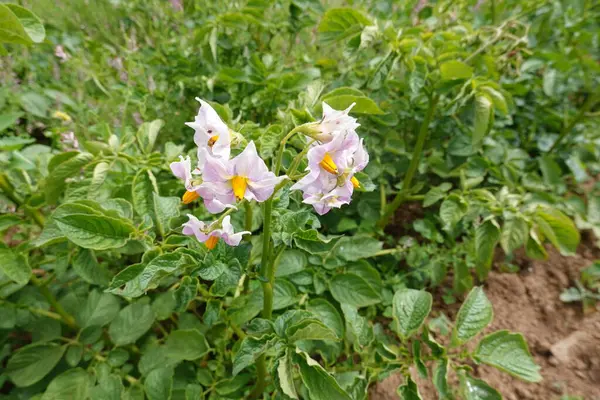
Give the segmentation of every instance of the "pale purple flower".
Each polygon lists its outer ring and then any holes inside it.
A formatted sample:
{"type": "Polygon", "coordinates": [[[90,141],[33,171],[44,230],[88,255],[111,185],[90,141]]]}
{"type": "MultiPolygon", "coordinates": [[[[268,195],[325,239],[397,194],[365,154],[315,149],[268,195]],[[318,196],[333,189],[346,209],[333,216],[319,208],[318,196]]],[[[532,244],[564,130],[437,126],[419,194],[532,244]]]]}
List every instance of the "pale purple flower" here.
{"type": "Polygon", "coordinates": [[[77,139],[75,135],[72,131],[68,131],[70,132],[65,132],[60,134],[61,137],[60,140],[61,143],[66,146],[67,149],[70,148],[77,150],[79,150],[79,144],[77,139]]]}
{"type": "Polygon", "coordinates": [[[223,239],[225,243],[231,246],[235,246],[239,245],[243,235],[252,233],[248,231],[243,231],[235,233],[232,225],[230,222],[230,216],[226,216],[221,223],[220,229],[218,220],[210,224],[207,224],[190,214],[188,214],[189,221],[183,224],[183,234],[189,236],[195,236],[198,241],[204,243],[210,251],[216,246],[219,239],[223,239]]]}
{"type": "Polygon", "coordinates": [[[350,203],[353,190],[353,184],[348,180],[340,185],[336,176],[323,174],[310,186],[306,187],[303,193],[303,202],[312,205],[316,212],[320,215],[324,215],[333,208],[340,208],[342,205],[350,203]]]}
{"type": "Polygon", "coordinates": [[[351,109],[354,107],[355,103],[352,103],[349,107],[344,110],[335,110],[326,103],[322,102],[323,112],[323,117],[322,119],[315,128],[318,132],[314,137],[321,142],[325,143],[330,141],[339,133],[347,131],[355,131],[360,124],[358,124],[356,118],[351,117],[348,115],[351,109]]]}
{"type": "Polygon", "coordinates": [[[194,122],[186,122],[186,125],[195,130],[194,141],[198,148],[198,167],[202,170],[205,160],[203,149],[213,157],[228,159],[230,155],[230,145],[231,139],[228,127],[221,119],[217,113],[208,103],[201,99],[195,98],[202,104],[195,118],[194,122]]]}
{"type": "MultiPolygon", "coordinates": [[[[210,212],[215,212],[210,209],[208,203],[218,202],[224,207],[234,205],[237,200],[245,199],[250,201],[254,200],[262,202],[268,199],[273,193],[275,186],[288,177],[284,176],[278,177],[269,170],[264,162],[258,155],[254,142],[252,140],[241,154],[230,160],[213,157],[204,149],[205,164],[202,173],[203,182],[200,187],[199,192],[210,212]]],[[[215,210],[219,207],[211,207],[215,210]]]]}
{"type": "Polygon", "coordinates": [[[340,176],[351,173],[356,173],[345,169],[354,164],[353,157],[361,149],[360,157],[363,157],[362,150],[362,143],[355,131],[345,131],[347,132],[337,134],[329,143],[314,145],[307,153],[308,163],[307,170],[310,172],[290,188],[293,190],[302,190],[314,184],[318,185],[320,181],[317,179],[323,174],[327,175],[340,176]]]}
{"type": "Polygon", "coordinates": [[[66,62],[70,57],[70,55],[64,51],[64,49],[62,45],[57,45],[55,48],[55,56],[61,60],[61,62],[66,62]]]}
{"type": "Polygon", "coordinates": [[[179,155],[180,161],[171,163],[170,168],[174,176],[175,176],[184,182],[186,190],[190,191],[194,191],[198,189],[199,185],[193,185],[193,178],[191,166],[191,160],[189,156],[184,157],[179,155]]]}
{"type": "Polygon", "coordinates": [[[303,194],[303,202],[312,205],[317,213],[322,215],[334,208],[339,208],[343,205],[350,203],[354,188],[360,187],[360,182],[353,176],[358,172],[362,171],[368,163],[369,157],[363,143],[354,129],[357,125],[354,119],[347,116],[348,109],[344,111],[337,111],[324,104],[326,127],[337,126],[336,121],[340,122],[342,130],[331,130],[329,140],[324,143],[313,145],[307,155],[308,161],[307,174],[290,188],[293,190],[301,190],[303,194]]]}

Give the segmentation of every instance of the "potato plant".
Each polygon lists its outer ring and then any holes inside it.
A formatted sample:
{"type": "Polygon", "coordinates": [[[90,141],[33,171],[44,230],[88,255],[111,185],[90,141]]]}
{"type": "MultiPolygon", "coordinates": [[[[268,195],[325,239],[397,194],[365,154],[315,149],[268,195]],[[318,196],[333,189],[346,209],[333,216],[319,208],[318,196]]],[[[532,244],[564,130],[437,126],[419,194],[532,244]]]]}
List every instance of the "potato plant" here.
{"type": "Polygon", "coordinates": [[[584,1],[573,4],[506,1],[468,2],[366,2],[335,8],[315,1],[179,2],[92,2],[83,11],[74,0],[57,8],[44,0],[30,8],[0,3],[2,64],[8,67],[0,94],[1,197],[0,294],[0,384],[2,396],[11,399],[368,399],[370,386],[394,373],[403,376],[396,395],[405,400],[422,399],[417,382],[430,379],[440,399],[502,399],[501,394],[478,376],[473,366],[484,363],[530,383],[543,379],[522,335],[508,330],[484,331],[494,317],[484,286],[495,256],[510,261],[518,250],[535,259],[546,259],[548,244],[567,256],[576,252],[582,229],[600,230],[599,187],[584,190],[581,184],[599,171],[597,139],[598,67],[587,47],[598,42],[597,8],[584,1]],[[440,320],[435,306],[460,298],[462,305],[451,322],[440,320]],[[416,202],[421,213],[404,226],[397,216],[416,202]]]}

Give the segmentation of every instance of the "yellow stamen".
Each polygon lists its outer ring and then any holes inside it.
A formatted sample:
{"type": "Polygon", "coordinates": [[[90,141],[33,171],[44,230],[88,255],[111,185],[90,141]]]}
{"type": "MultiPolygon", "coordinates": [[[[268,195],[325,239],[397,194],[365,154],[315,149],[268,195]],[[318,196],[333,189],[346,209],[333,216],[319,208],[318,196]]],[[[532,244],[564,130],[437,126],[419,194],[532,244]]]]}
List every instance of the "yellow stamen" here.
{"type": "Polygon", "coordinates": [[[238,176],[234,176],[231,181],[234,194],[237,200],[239,200],[243,199],[247,188],[247,179],[246,177],[238,176]]]}
{"type": "Polygon", "coordinates": [[[353,176],[351,179],[351,183],[353,184],[354,188],[359,188],[360,186],[360,182],[357,178],[353,176]]]}
{"type": "Polygon", "coordinates": [[[328,172],[333,174],[337,174],[338,170],[337,166],[333,160],[329,153],[326,153],[323,159],[319,164],[324,170],[328,172]]]}
{"type": "Polygon", "coordinates": [[[214,135],[216,136],[212,136],[208,141],[208,146],[211,147],[212,147],[219,138],[219,135],[214,135]]]}
{"type": "Polygon", "coordinates": [[[217,236],[210,236],[205,242],[206,247],[210,250],[214,249],[216,246],[219,240],[219,237],[217,236]]]}
{"type": "Polygon", "coordinates": [[[182,201],[184,204],[188,204],[200,197],[195,191],[186,191],[184,195],[182,197],[182,201]]]}

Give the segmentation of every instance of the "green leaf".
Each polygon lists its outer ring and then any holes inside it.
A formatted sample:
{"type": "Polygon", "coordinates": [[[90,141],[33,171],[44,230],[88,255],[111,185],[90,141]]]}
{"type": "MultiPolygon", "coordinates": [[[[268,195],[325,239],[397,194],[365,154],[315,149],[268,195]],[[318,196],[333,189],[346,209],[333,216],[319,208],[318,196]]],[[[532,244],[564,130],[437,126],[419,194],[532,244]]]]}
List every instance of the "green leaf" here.
{"type": "Polygon", "coordinates": [[[295,360],[299,367],[300,376],[310,395],[310,400],[329,400],[333,399],[340,400],[352,400],[350,396],[343,390],[333,376],[330,375],[319,363],[314,360],[307,354],[297,350],[297,354],[295,360]]]}
{"type": "Polygon", "coordinates": [[[130,237],[135,231],[135,227],[128,220],[121,218],[115,218],[93,213],[79,213],[56,216],[53,218],[57,226],[63,234],[67,238],[74,243],[85,248],[97,250],[103,250],[117,248],[124,246],[130,237]]]}
{"type": "Polygon", "coordinates": [[[372,257],[373,256],[382,249],[383,243],[373,237],[362,235],[358,235],[354,236],[343,236],[336,244],[336,253],[342,258],[348,261],[356,261],[360,259],[372,257]]]}
{"type": "Polygon", "coordinates": [[[299,250],[295,249],[292,249],[284,251],[277,261],[276,266],[276,270],[275,277],[283,277],[289,275],[294,274],[303,270],[306,266],[308,262],[307,257],[305,253],[299,250]]]}
{"type": "Polygon", "coordinates": [[[92,161],[93,155],[89,153],[79,153],[56,166],[45,179],[45,188],[46,202],[51,205],[56,204],[65,187],[65,180],[68,178],[80,173],[81,169],[92,161]]]}
{"type": "Polygon", "coordinates": [[[571,255],[575,253],[580,241],[580,235],[572,220],[560,211],[553,208],[539,208],[535,215],[535,220],[542,234],[564,255],[571,255]]]}
{"type": "Polygon", "coordinates": [[[187,308],[190,302],[196,297],[197,291],[197,287],[199,283],[198,278],[192,278],[187,276],[182,279],[180,286],[176,289],[174,293],[175,301],[175,306],[174,311],[179,312],[184,312],[187,308]]]}
{"type": "Polygon", "coordinates": [[[398,387],[397,392],[401,399],[406,400],[422,400],[417,386],[410,376],[407,376],[405,384],[398,387]]]}
{"type": "Polygon", "coordinates": [[[530,382],[539,382],[542,378],[539,372],[540,367],[536,365],[529,351],[525,340],[521,334],[513,333],[504,330],[498,331],[484,337],[478,345],[473,357],[478,362],[490,365],[521,379],[530,382]]]}
{"type": "Polygon", "coordinates": [[[297,299],[297,290],[295,286],[290,282],[284,279],[279,278],[275,281],[273,289],[273,309],[278,310],[286,308],[296,303],[297,299]]]}
{"type": "Polygon", "coordinates": [[[337,341],[339,339],[333,330],[320,321],[315,319],[309,319],[290,327],[291,328],[286,329],[286,335],[289,343],[294,343],[301,340],[332,340],[337,341]]]}
{"type": "Polygon", "coordinates": [[[32,44],[32,40],[26,31],[23,25],[19,19],[7,4],[0,4],[0,43],[32,44]]]}
{"type": "Polygon", "coordinates": [[[298,400],[299,398],[295,386],[293,376],[294,378],[294,373],[292,361],[292,356],[289,347],[283,356],[277,360],[277,375],[280,387],[283,393],[287,396],[293,399],[298,400]]]}
{"type": "Polygon", "coordinates": [[[145,154],[150,154],[155,144],[160,129],[165,125],[163,120],[158,119],[151,122],[146,122],[142,123],[137,132],[136,137],[140,146],[140,147],[145,154]]]}
{"type": "Polygon", "coordinates": [[[175,197],[163,197],[159,196],[155,177],[150,170],[141,170],[134,178],[132,185],[132,196],[134,208],[139,216],[149,215],[153,221],[158,233],[163,237],[168,232],[170,219],[179,216],[179,212],[180,200],[175,197]]]}
{"type": "Polygon", "coordinates": [[[327,43],[332,43],[354,37],[360,34],[365,26],[373,25],[368,18],[358,11],[352,8],[331,8],[325,13],[318,27],[318,31],[320,35],[321,40],[327,43]]]}
{"type": "Polygon", "coordinates": [[[346,321],[352,333],[356,339],[356,342],[361,346],[368,346],[373,340],[373,330],[367,318],[364,317],[359,314],[357,309],[347,304],[340,304],[346,321]]]}
{"type": "Polygon", "coordinates": [[[341,95],[329,96],[322,99],[325,102],[334,109],[339,110],[343,110],[349,107],[352,103],[356,103],[351,110],[352,113],[375,115],[381,115],[385,114],[379,107],[375,101],[365,96],[359,96],[348,94],[341,95]]]}
{"type": "Polygon", "coordinates": [[[66,371],[56,377],[52,380],[40,400],[54,400],[77,399],[87,399],[91,384],[90,375],[81,368],[75,368],[66,371]]]}
{"type": "Polygon", "coordinates": [[[8,137],[0,138],[0,151],[9,151],[18,150],[24,146],[35,142],[35,140],[30,138],[24,137],[17,137],[19,136],[12,137],[8,137]]]}
{"type": "Polygon", "coordinates": [[[433,298],[430,293],[423,291],[404,288],[395,292],[393,299],[393,317],[396,322],[399,333],[405,340],[417,331],[423,323],[431,310],[433,298]]]}
{"type": "Polygon", "coordinates": [[[483,330],[486,326],[490,324],[493,319],[493,312],[492,305],[483,291],[482,287],[474,287],[470,292],[460,309],[457,315],[453,333],[453,339],[457,344],[461,344],[471,339],[483,330]]]}
{"type": "Polygon", "coordinates": [[[89,295],[84,306],[81,309],[77,316],[77,323],[83,328],[94,326],[104,326],[108,324],[116,317],[119,312],[120,306],[118,298],[108,293],[100,293],[96,291],[92,291],[89,295]]]}
{"type": "MultiPolygon", "coordinates": [[[[45,29],[39,17],[29,10],[16,4],[4,4],[4,6],[8,7],[19,20],[23,28],[28,36],[30,41],[34,43],[41,43],[45,37],[45,29]]],[[[2,31],[7,28],[4,27],[0,32],[2,36],[2,31]]],[[[0,38],[0,42],[5,41],[0,38]]]]}
{"type": "Polygon", "coordinates": [[[486,279],[491,267],[495,248],[496,248],[500,238],[500,230],[495,222],[491,220],[483,223],[476,228],[475,235],[475,244],[476,258],[477,262],[476,267],[477,274],[480,280],[486,279]]]}
{"type": "Polygon", "coordinates": [[[110,280],[110,273],[104,265],[100,265],[97,260],[93,251],[86,249],[79,249],[72,263],[74,271],[76,272],[78,276],[88,283],[98,285],[103,287],[108,285],[110,280]]]}
{"type": "Polygon", "coordinates": [[[5,372],[17,387],[24,387],[32,385],[39,381],[47,375],[61,359],[67,346],[59,346],[53,343],[34,343],[20,348],[8,361],[5,372]]]}
{"type": "Polygon", "coordinates": [[[16,253],[12,248],[0,248],[0,270],[12,281],[20,285],[25,285],[29,280],[32,272],[27,259],[25,255],[21,253],[16,253]]]}
{"type": "Polygon", "coordinates": [[[449,80],[466,79],[471,78],[473,74],[473,68],[463,62],[456,60],[453,60],[442,63],[440,66],[440,71],[442,80],[449,81],[449,80]]]}
{"type": "Polygon", "coordinates": [[[546,155],[538,159],[539,166],[542,173],[545,184],[551,186],[557,186],[563,184],[562,174],[562,170],[560,166],[552,156],[546,155]]]}
{"type": "Polygon", "coordinates": [[[499,91],[489,86],[484,86],[479,88],[492,100],[494,108],[499,111],[504,115],[509,114],[508,104],[504,95],[499,91]]]}
{"type": "Polygon", "coordinates": [[[493,108],[492,101],[485,95],[478,95],[475,100],[475,107],[473,131],[472,141],[474,145],[480,143],[486,135],[491,130],[493,108]]]}
{"type": "Polygon", "coordinates": [[[444,224],[444,230],[452,230],[456,225],[463,217],[466,211],[466,206],[462,203],[460,198],[451,195],[442,202],[439,213],[441,219],[444,224]]]}
{"type": "Polygon", "coordinates": [[[306,309],[312,313],[327,326],[333,330],[339,338],[343,338],[344,334],[344,322],[338,311],[331,303],[324,299],[318,298],[308,302],[306,309]]]}
{"type": "Polygon", "coordinates": [[[187,329],[183,330],[176,330],[170,333],[165,344],[169,357],[179,360],[187,360],[192,361],[202,357],[207,354],[209,350],[209,346],[204,335],[195,329],[187,329]]]}
{"type": "Polygon", "coordinates": [[[153,203],[154,207],[155,223],[159,233],[163,236],[169,231],[169,221],[174,218],[180,215],[179,209],[180,203],[180,199],[176,197],[164,197],[160,196],[156,193],[153,193],[153,203]]]}
{"type": "Polygon", "coordinates": [[[87,198],[92,199],[92,200],[97,198],[99,194],[99,190],[105,181],[108,173],[110,169],[110,164],[106,162],[100,162],[95,166],[90,184],[88,189],[88,193],[87,198]]]}
{"type": "Polygon", "coordinates": [[[155,317],[150,305],[137,302],[130,305],[122,309],[110,325],[108,331],[113,343],[117,346],[122,346],[128,344],[133,343],[147,332],[153,324],[155,317]]]}
{"type": "Polygon", "coordinates": [[[282,340],[273,334],[269,335],[265,335],[259,338],[248,336],[245,337],[242,342],[240,347],[233,358],[233,375],[236,376],[241,371],[251,365],[254,364],[260,355],[272,348],[282,340]]]}
{"type": "Polygon", "coordinates": [[[512,254],[514,250],[518,249],[525,244],[529,234],[529,227],[527,222],[521,216],[514,216],[514,217],[506,221],[505,222],[502,230],[500,242],[506,254],[512,254]]]}
{"type": "Polygon", "coordinates": [[[547,96],[551,97],[555,94],[556,88],[556,83],[557,71],[552,68],[548,68],[544,71],[543,78],[543,91],[547,96]]]}
{"type": "Polygon", "coordinates": [[[446,182],[431,188],[425,195],[423,203],[423,207],[428,207],[436,203],[440,200],[444,198],[446,194],[452,187],[451,183],[446,182]]]}
{"type": "Polygon", "coordinates": [[[448,386],[447,378],[448,372],[448,358],[444,358],[437,361],[433,373],[433,383],[438,393],[440,400],[442,400],[450,398],[450,390],[448,386]]]}
{"type": "Polygon", "coordinates": [[[526,245],[526,253],[527,257],[538,260],[545,260],[548,256],[546,250],[543,245],[536,232],[532,229],[530,232],[526,245]]]}
{"type": "Polygon", "coordinates": [[[347,273],[345,274],[339,274],[334,276],[329,283],[329,288],[334,299],[341,303],[345,303],[359,308],[379,303],[381,300],[379,294],[368,284],[366,280],[355,274],[347,273]]]}
{"type": "Polygon", "coordinates": [[[174,372],[173,368],[167,367],[152,370],[146,377],[144,381],[144,390],[148,399],[149,400],[166,400],[171,399],[174,372]]]}
{"type": "Polygon", "coordinates": [[[465,400],[502,400],[502,396],[496,390],[491,387],[485,382],[479,379],[474,378],[467,374],[460,374],[461,391],[465,398],[465,400]]]}

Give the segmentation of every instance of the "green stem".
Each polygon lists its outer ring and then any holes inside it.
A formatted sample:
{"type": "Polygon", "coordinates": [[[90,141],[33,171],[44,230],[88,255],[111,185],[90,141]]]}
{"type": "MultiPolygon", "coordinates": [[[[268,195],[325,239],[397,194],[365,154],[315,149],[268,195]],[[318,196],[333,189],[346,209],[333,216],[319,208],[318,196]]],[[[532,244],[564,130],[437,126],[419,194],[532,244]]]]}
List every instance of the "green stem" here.
{"type": "Polygon", "coordinates": [[[57,314],[61,317],[63,322],[71,328],[76,330],[77,326],[74,318],[69,314],[64,309],[53,294],[35,275],[31,275],[30,279],[33,284],[38,287],[39,291],[48,302],[53,307],[57,314]]]}
{"type": "Polygon", "coordinates": [[[273,289],[271,261],[271,256],[270,252],[271,246],[271,229],[272,207],[272,197],[265,202],[264,208],[263,237],[263,242],[261,264],[261,268],[260,272],[263,278],[267,280],[262,282],[264,298],[263,301],[263,307],[262,316],[266,319],[271,319],[272,315],[273,289]]]}
{"type": "Polygon", "coordinates": [[[413,178],[417,170],[423,150],[424,144],[428,135],[428,129],[435,112],[439,98],[439,96],[435,95],[430,98],[428,111],[422,123],[415,146],[413,150],[411,161],[403,182],[402,188],[396,195],[392,202],[388,205],[384,214],[378,222],[378,226],[381,228],[385,228],[390,218],[395,212],[398,207],[407,199],[407,193],[410,188],[413,178]]]}
{"type": "Polygon", "coordinates": [[[277,155],[276,156],[275,163],[273,171],[278,176],[282,163],[283,154],[285,149],[285,146],[290,139],[297,133],[305,131],[309,126],[314,125],[312,122],[297,126],[293,129],[281,140],[277,155]]]}
{"type": "Polygon", "coordinates": [[[586,100],[582,107],[578,113],[561,131],[561,133],[548,152],[548,153],[552,153],[559,145],[571,131],[575,125],[584,119],[586,113],[591,109],[592,109],[598,100],[598,95],[591,94],[586,100]]]}
{"type": "MultiPolygon", "coordinates": [[[[252,206],[250,202],[246,202],[244,203],[245,213],[244,230],[252,232],[253,212],[252,206]]],[[[246,235],[245,239],[246,241],[250,241],[251,237],[251,235],[246,235]]]]}

